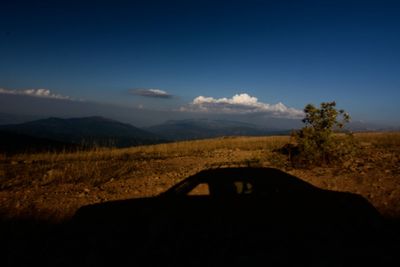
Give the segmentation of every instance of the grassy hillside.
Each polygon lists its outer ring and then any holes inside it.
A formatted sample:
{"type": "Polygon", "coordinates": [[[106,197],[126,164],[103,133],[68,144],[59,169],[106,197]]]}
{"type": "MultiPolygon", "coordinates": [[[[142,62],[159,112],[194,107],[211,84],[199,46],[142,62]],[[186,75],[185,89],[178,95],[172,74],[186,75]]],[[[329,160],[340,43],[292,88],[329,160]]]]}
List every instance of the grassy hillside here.
{"type": "Polygon", "coordinates": [[[12,133],[8,132],[2,132],[0,129],[0,151],[6,154],[35,153],[50,151],[56,152],[63,151],[75,151],[82,150],[84,147],[76,144],[68,143],[49,139],[33,137],[28,135],[12,133]]]}
{"type": "Polygon", "coordinates": [[[0,209],[4,216],[30,216],[58,220],[69,217],[82,205],[110,200],[153,196],[165,190],[182,179],[203,169],[224,166],[271,166],[280,168],[302,179],[322,188],[341,191],[347,191],[361,194],[374,204],[386,216],[400,216],[400,142],[400,133],[360,133],[355,136],[360,141],[361,149],[358,157],[352,162],[348,162],[341,166],[326,168],[321,167],[310,169],[291,169],[280,156],[272,151],[289,141],[288,136],[255,137],[232,137],[144,146],[120,149],[100,149],[88,151],[74,152],[7,155],[0,156],[0,209]]]}

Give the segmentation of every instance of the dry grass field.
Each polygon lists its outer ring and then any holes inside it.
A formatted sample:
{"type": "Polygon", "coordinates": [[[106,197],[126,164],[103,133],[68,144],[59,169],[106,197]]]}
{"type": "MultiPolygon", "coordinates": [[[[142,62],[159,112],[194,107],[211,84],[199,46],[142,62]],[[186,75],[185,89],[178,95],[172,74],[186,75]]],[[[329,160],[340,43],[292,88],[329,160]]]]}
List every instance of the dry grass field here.
{"type": "Polygon", "coordinates": [[[13,218],[27,217],[48,220],[59,221],[70,217],[80,206],[111,200],[154,196],[186,177],[204,169],[226,166],[262,166],[277,167],[321,188],[358,193],[366,198],[384,215],[390,217],[400,217],[400,153],[400,133],[359,133],[355,135],[360,144],[360,150],[353,160],[334,167],[317,167],[309,169],[293,169],[287,164],[282,156],[272,151],[290,141],[288,136],[255,137],[232,137],[172,143],[122,149],[101,149],[70,153],[21,154],[10,156],[0,155],[0,209],[3,217],[13,218]]]}

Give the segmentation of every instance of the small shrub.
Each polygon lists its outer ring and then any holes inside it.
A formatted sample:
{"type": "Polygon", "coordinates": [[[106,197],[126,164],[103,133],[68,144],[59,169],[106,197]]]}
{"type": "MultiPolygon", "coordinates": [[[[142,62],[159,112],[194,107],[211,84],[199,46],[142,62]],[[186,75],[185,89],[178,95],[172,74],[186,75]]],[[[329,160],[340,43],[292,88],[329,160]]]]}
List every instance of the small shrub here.
{"type": "Polygon", "coordinates": [[[295,167],[303,167],[327,165],[335,164],[346,161],[350,157],[354,157],[356,152],[356,142],[353,136],[350,132],[335,135],[335,131],[343,129],[344,125],[350,121],[350,115],[343,110],[336,110],[336,102],[322,102],[319,109],[309,103],[304,109],[305,117],[302,121],[306,125],[301,129],[292,133],[292,143],[288,144],[283,147],[281,152],[288,155],[289,160],[295,167]]]}

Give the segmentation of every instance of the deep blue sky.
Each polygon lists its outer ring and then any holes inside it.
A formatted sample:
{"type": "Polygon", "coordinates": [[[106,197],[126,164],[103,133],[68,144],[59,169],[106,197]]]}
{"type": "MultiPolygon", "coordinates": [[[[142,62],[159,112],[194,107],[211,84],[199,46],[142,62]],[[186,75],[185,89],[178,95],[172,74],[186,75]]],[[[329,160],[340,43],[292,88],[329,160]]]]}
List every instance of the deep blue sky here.
{"type": "Polygon", "coordinates": [[[0,88],[11,92],[29,89],[45,88],[56,94],[91,101],[152,109],[177,109],[188,104],[199,95],[217,98],[230,98],[236,94],[244,93],[257,98],[259,102],[273,104],[281,102],[288,107],[301,109],[308,103],[336,100],[339,106],[347,110],[355,119],[400,124],[400,53],[400,2],[395,1],[116,1],[24,1],[13,0],[0,2],[0,88]],[[140,95],[138,90],[161,89],[173,97],[155,97],[140,95]]]}

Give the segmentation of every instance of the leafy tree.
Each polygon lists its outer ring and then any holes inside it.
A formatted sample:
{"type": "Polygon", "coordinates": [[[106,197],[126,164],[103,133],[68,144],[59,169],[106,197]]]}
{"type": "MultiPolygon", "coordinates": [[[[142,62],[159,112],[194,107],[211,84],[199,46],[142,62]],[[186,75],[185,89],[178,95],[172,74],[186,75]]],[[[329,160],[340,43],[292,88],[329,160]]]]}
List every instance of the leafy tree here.
{"type": "Polygon", "coordinates": [[[304,109],[305,117],[302,121],[306,125],[301,129],[292,133],[296,145],[292,146],[289,155],[289,159],[296,165],[300,165],[304,166],[329,164],[344,160],[352,153],[354,145],[354,140],[350,132],[343,136],[335,135],[335,131],[342,129],[346,123],[350,122],[350,115],[343,110],[337,110],[335,101],[331,102],[325,102],[321,103],[319,108],[309,103],[304,109]]]}

